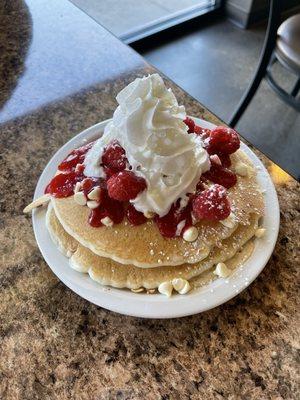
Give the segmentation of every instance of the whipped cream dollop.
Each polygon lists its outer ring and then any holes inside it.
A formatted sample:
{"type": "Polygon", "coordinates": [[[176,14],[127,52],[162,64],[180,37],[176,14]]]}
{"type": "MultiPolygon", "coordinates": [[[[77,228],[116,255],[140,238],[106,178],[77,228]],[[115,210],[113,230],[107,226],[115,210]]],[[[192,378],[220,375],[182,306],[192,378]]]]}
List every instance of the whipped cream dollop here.
{"type": "Polygon", "coordinates": [[[153,212],[161,216],[167,214],[172,204],[179,198],[185,198],[186,194],[194,191],[202,173],[208,170],[210,166],[209,155],[203,147],[203,143],[200,137],[194,134],[187,134],[187,126],[183,121],[186,116],[185,107],[179,105],[171,89],[167,89],[161,77],[157,74],[153,74],[146,77],[136,79],[121,91],[116,98],[119,105],[115,111],[112,120],[105,128],[103,136],[97,140],[86,156],[84,173],[86,176],[105,177],[104,171],[101,165],[101,160],[104,147],[115,138],[125,150],[127,159],[135,174],[145,179],[147,183],[147,188],[131,201],[137,210],[144,213],[153,212]]]}

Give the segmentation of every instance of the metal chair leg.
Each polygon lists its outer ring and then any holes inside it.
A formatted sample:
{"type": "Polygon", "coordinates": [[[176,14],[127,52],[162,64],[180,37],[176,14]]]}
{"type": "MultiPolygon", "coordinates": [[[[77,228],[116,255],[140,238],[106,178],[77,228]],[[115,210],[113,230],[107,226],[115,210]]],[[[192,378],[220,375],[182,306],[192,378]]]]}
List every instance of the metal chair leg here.
{"type": "MultiPolygon", "coordinates": [[[[289,93],[284,90],[274,79],[270,68],[268,68],[266,74],[266,79],[270,86],[281,99],[296,110],[296,111],[300,111],[300,100],[298,100],[293,96],[289,93]]],[[[293,90],[295,89],[295,93],[297,89],[297,84],[296,84],[293,90]]]]}
{"type": "Polygon", "coordinates": [[[294,86],[294,87],[291,92],[291,96],[296,97],[300,89],[300,79],[299,77],[297,81],[294,86]]]}
{"type": "Polygon", "coordinates": [[[247,90],[241,100],[236,110],[230,119],[229,125],[234,128],[237,123],[246,109],[256,92],[261,82],[264,77],[274,48],[276,43],[277,31],[279,24],[280,20],[281,2],[280,0],[271,0],[267,31],[266,34],[263,47],[261,54],[259,63],[253,79],[247,90]]]}

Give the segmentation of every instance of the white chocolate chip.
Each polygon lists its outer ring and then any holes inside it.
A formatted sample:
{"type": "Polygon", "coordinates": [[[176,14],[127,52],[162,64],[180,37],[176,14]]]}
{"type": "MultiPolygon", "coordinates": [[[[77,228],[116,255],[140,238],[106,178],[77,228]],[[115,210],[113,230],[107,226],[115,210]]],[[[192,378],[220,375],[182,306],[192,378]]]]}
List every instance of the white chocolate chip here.
{"type": "Polygon", "coordinates": [[[216,265],[216,269],[212,272],[216,275],[222,278],[225,278],[229,276],[231,272],[231,270],[227,268],[226,264],[222,262],[221,262],[216,265]]]}
{"type": "Polygon", "coordinates": [[[264,236],[266,232],[266,229],[264,228],[258,228],[255,233],[255,236],[258,238],[260,238],[264,236]]]}
{"type": "Polygon", "coordinates": [[[162,294],[167,295],[165,296],[170,297],[172,293],[173,287],[172,283],[169,281],[164,281],[166,282],[162,282],[158,287],[158,291],[162,294]]]}
{"type": "Polygon", "coordinates": [[[150,219],[154,217],[155,215],[155,213],[151,211],[146,211],[145,213],[144,211],[144,216],[148,219],[150,219]]]}
{"type": "Polygon", "coordinates": [[[220,220],[220,223],[225,226],[229,228],[231,228],[235,227],[236,223],[236,219],[235,215],[231,212],[229,216],[225,219],[224,220],[220,220]]]}
{"type": "Polygon", "coordinates": [[[152,255],[154,255],[154,250],[152,249],[150,249],[150,255],[154,256],[152,255]]]}
{"type": "Polygon", "coordinates": [[[88,207],[88,208],[93,209],[97,208],[99,206],[99,202],[91,200],[90,200],[86,203],[88,207]]]}
{"type": "Polygon", "coordinates": [[[132,292],[136,293],[140,293],[144,291],[144,289],[145,288],[141,287],[136,289],[131,289],[132,292]]]}
{"type": "Polygon", "coordinates": [[[181,278],[176,278],[172,280],[172,284],[174,289],[177,291],[181,290],[184,287],[186,280],[185,280],[181,278]]]}
{"type": "Polygon", "coordinates": [[[221,166],[222,164],[220,159],[218,155],[217,154],[213,154],[215,155],[212,155],[209,157],[212,162],[216,164],[221,166]]]}
{"type": "Polygon", "coordinates": [[[155,293],[155,289],[147,289],[147,294],[154,294],[155,293]]]}
{"type": "Polygon", "coordinates": [[[193,213],[194,212],[191,213],[192,219],[192,224],[195,225],[198,221],[198,220],[193,213]]]}
{"type": "Polygon", "coordinates": [[[186,221],[184,220],[182,220],[177,226],[175,235],[178,236],[180,236],[181,233],[186,221]]]}
{"type": "Polygon", "coordinates": [[[78,163],[75,168],[75,172],[79,173],[84,166],[84,164],[82,164],[78,163]]]}
{"type": "Polygon", "coordinates": [[[87,199],[98,201],[99,203],[101,193],[101,189],[100,187],[96,187],[94,188],[89,192],[87,197],[89,198],[87,199]]]}
{"type": "Polygon", "coordinates": [[[74,193],[76,193],[80,191],[81,187],[81,182],[76,182],[74,189],[74,193]]]}
{"type": "Polygon", "coordinates": [[[82,192],[78,192],[74,194],[74,201],[78,204],[83,206],[86,205],[87,201],[85,194],[82,192]]]}
{"type": "Polygon", "coordinates": [[[182,208],[186,207],[189,201],[189,197],[187,196],[185,196],[181,198],[180,201],[180,208],[182,208]]]}
{"type": "Polygon", "coordinates": [[[271,358],[275,359],[276,357],[277,359],[278,353],[276,351],[272,351],[271,356],[271,358]]]}
{"type": "Polygon", "coordinates": [[[174,289],[180,294],[184,294],[188,293],[191,287],[190,286],[189,282],[185,279],[180,278],[176,278],[172,280],[172,284],[174,289]]]}
{"type": "Polygon", "coordinates": [[[193,226],[185,230],[183,234],[183,239],[188,242],[192,242],[196,240],[198,236],[199,233],[197,228],[193,226]]]}
{"type": "Polygon", "coordinates": [[[236,164],[235,168],[235,172],[239,175],[244,177],[249,175],[249,167],[244,163],[240,161],[236,164]]]}
{"type": "Polygon", "coordinates": [[[40,206],[46,205],[49,202],[51,197],[50,194],[45,194],[40,197],[32,202],[23,209],[24,214],[25,213],[28,213],[34,209],[40,206]]]}
{"type": "Polygon", "coordinates": [[[187,280],[184,286],[179,292],[179,294],[183,295],[184,294],[188,293],[189,292],[191,288],[189,283],[187,280]]]}
{"type": "Polygon", "coordinates": [[[101,219],[101,223],[106,226],[109,227],[113,226],[113,222],[109,217],[105,217],[101,219]]]}

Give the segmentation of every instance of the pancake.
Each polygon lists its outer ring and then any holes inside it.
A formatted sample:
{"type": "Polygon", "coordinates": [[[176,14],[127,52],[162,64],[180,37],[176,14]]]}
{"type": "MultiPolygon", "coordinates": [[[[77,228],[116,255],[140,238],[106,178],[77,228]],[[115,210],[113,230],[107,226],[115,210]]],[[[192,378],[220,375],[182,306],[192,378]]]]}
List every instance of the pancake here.
{"type": "Polygon", "coordinates": [[[243,226],[251,225],[251,215],[255,213],[256,219],[263,214],[263,197],[257,183],[255,169],[249,159],[241,150],[232,155],[232,167],[233,171],[237,163],[241,161],[250,166],[250,173],[246,176],[238,176],[237,184],[231,188],[227,192],[237,222],[235,226],[231,228],[225,226],[219,222],[201,221],[196,225],[200,234],[195,242],[187,242],[180,238],[167,239],[162,236],[152,220],[143,225],[131,227],[125,220],[121,223],[110,227],[93,228],[88,223],[89,208],[78,205],[71,197],[60,199],[52,197],[51,199],[56,215],[66,232],[70,235],[84,247],[91,250],[95,254],[102,257],[108,258],[121,264],[133,265],[142,268],[180,265],[184,263],[193,264],[205,259],[213,248],[222,245],[222,241],[234,234],[235,230],[243,226]]]}
{"type": "MultiPolygon", "coordinates": [[[[254,238],[249,239],[235,254],[232,258],[226,260],[226,267],[233,272],[236,269],[244,264],[251,255],[254,249],[255,242],[254,238]]],[[[189,281],[190,285],[192,289],[196,289],[204,286],[208,284],[218,277],[214,274],[214,267],[205,271],[199,275],[189,281]]]]}
{"type": "Polygon", "coordinates": [[[77,249],[78,243],[73,237],[66,233],[56,216],[51,204],[50,202],[47,209],[45,223],[51,238],[54,243],[57,247],[59,251],[63,253],[66,257],[70,258],[77,249]]]}
{"type": "MultiPolygon", "coordinates": [[[[162,282],[171,280],[178,277],[189,280],[200,276],[203,272],[208,270],[219,262],[223,262],[232,259],[254,235],[258,225],[258,214],[250,214],[248,225],[240,225],[230,238],[224,240],[221,247],[214,247],[206,259],[200,262],[191,265],[187,263],[176,266],[162,266],[155,268],[150,268],[146,269],[137,267],[133,265],[124,265],[116,262],[109,258],[100,257],[87,248],[76,242],[64,229],[58,220],[50,204],[47,211],[47,227],[54,241],[62,252],[70,257],[70,266],[78,271],[88,273],[92,279],[103,285],[107,285],[119,288],[137,289],[142,287],[148,289],[157,288],[162,282]]],[[[236,264],[232,261],[230,267],[236,264]]]]}

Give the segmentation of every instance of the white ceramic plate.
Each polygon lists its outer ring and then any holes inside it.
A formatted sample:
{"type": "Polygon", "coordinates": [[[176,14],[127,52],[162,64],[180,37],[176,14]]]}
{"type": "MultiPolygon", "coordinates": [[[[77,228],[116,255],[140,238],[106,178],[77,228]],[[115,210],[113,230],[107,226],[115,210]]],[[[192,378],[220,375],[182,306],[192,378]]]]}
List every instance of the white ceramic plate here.
{"type": "MultiPolygon", "coordinates": [[[[175,295],[170,298],[160,294],[149,295],[145,294],[135,294],[130,291],[104,287],[91,280],[87,274],[83,274],[71,269],[67,258],[61,254],[53,243],[45,227],[45,209],[38,209],[33,211],[33,225],[36,238],[40,250],[46,261],[54,273],[66,286],[85,299],[97,305],[119,313],[133,316],[149,318],[172,318],[190,315],[202,312],[217,306],[227,301],[245,289],[259,274],[265,266],[273,251],[277,238],[279,226],[279,207],[276,192],[270,177],[262,163],[248,147],[242,143],[241,148],[251,159],[257,168],[259,185],[265,190],[265,213],[263,225],[266,229],[266,235],[261,239],[256,241],[254,252],[244,265],[236,270],[229,278],[216,280],[204,287],[193,291],[186,295],[175,295]]],[[[35,193],[35,198],[42,195],[45,187],[54,175],[61,160],[65,158],[70,151],[100,136],[108,121],[104,121],[85,130],[73,138],[60,149],[56,153],[49,162],[43,172],[38,182],[35,193]]],[[[214,125],[200,119],[194,118],[198,124],[205,128],[213,129],[214,125]]]]}

